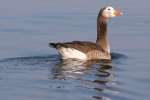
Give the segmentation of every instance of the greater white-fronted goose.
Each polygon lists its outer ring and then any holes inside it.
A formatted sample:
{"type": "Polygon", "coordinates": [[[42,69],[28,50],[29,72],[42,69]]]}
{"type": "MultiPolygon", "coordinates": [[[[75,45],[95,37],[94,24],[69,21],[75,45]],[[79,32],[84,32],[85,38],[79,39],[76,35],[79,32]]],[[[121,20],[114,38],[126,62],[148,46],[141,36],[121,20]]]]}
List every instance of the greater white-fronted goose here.
{"type": "Polygon", "coordinates": [[[67,59],[71,58],[83,60],[87,60],[100,59],[104,59],[111,60],[110,50],[109,43],[107,37],[107,23],[109,19],[116,16],[120,16],[122,13],[118,10],[116,10],[112,7],[108,6],[108,7],[101,8],[97,18],[97,38],[96,43],[89,42],[85,41],[76,41],[61,43],[49,43],[50,46],[57,49],[62,58],[63,59],[67,59]]]}

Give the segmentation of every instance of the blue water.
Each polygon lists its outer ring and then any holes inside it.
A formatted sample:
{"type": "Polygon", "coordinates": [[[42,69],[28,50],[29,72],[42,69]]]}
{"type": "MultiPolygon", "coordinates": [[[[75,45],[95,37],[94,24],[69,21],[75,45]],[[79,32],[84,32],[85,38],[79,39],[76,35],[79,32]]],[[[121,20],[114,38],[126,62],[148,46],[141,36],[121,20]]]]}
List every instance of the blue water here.
{"type": "Polygon", "coordinates": [[[149,44],[150,40],[150,18],[149,5],[150,1],[146,0],[141,1],[133,0],[127,0],[123,1],[115,0],[109,0],[105,1],[97,0],[92,1],[82,0],[83,1],[77,0],[37,0],[0,0],[0,99],[5,100],[63,100],[61,99],[68,100],[149,100],[150,96],[150,60],[149,62],[150,54],[150,48],[149,44]],[[122,10],[124,15],[120,17],[114,18],[109,21],[109,38],[111,46],[112,58],[112,62],[94,61],[90,61],[86,62],[70,60],[65,61],[61,61],[59,56],[56,51],[57,50],[48,47],[48,42],[60,42],[76,40],[95,41],[96,35],[96,20],[99,9],[106,5],[111,5],[122,10]]]}

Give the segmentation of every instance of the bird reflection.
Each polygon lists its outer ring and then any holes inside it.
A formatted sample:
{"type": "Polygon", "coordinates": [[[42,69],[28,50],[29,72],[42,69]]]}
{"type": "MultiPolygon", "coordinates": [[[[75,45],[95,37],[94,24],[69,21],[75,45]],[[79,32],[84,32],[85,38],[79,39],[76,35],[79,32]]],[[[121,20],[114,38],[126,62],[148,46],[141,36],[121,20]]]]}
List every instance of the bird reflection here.
{"type": "Polygon", "coordinates": [[[51,70],[53,78],[53,79],[57,79],[61,80],[64,79],[64,80],[68,78],[72,78],[76,80],[80,80],[84,85],[93,90],[96,91],[96,94],[90,97],[94,98],[91,100],[105,100],[109,99],[110,100],[110,98],[106,97],[104,97],[105,90],[110,91],[108,90],[114,89],[111,87],[111,83],[114,83],[114,75],[112,73],[112,66],[111,61],[105,60],[102,61],[98,60],[82,61],[74,59],[69,59],[65,60],[61,60],[59,63],[58,61],[52,70],[51,70]]]}
{"type": "Polygon", "coordinates": [[[110,69],[111,67],[111,66],[107,64],[109,63],[110,65],[110,61],[104,62],[104,60],[102,64],[102,61],[98,60],[94,60],[84,61],[73,59],[67,59],[65,60],[61,60],[58,64],[57,62],[55,66],[52,70],[53,78],[60,79],[64,79],[70,77],[74,78],[78,78],[85,74],[87,72],[92,68],[93,68],[92,66],[100,64],[101,65],[101,69],[97,69],[105,74],[102,75],[106,74],[110,74],[106,72],[103,72],[103,69],[110,69]]]}

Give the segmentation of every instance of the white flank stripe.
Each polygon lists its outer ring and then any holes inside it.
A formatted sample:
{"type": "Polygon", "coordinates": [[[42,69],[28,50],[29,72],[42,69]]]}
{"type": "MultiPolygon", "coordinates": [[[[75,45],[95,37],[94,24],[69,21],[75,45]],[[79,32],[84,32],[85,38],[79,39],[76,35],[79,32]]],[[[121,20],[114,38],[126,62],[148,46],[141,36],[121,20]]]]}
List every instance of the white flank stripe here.
{"type": "Polygon", "coordinates": [[[71,48],[65,48],[63,47],[59,49],[59,53],[61,54],[63,60],[64,59],[74,58],[77,59],[86,60],[87,58],[86,54],[85,54],[82,52],[78,50],[71,48]]]}

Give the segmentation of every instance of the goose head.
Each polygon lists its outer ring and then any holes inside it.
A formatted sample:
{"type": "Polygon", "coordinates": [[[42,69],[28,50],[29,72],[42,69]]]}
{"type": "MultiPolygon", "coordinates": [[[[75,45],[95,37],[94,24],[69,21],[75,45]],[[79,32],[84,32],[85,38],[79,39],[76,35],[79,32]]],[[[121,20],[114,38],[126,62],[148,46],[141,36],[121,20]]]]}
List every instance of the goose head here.
{"type": "Polygon", "coordinates": [[[101,12],[101,16],[107,19],[109,19],[113,17],[120,16],[123,14],[120,10],[116,9],[112,8],[114,7],[108,6],[103,8],[102,8],[100,12],[101,12]]]}

